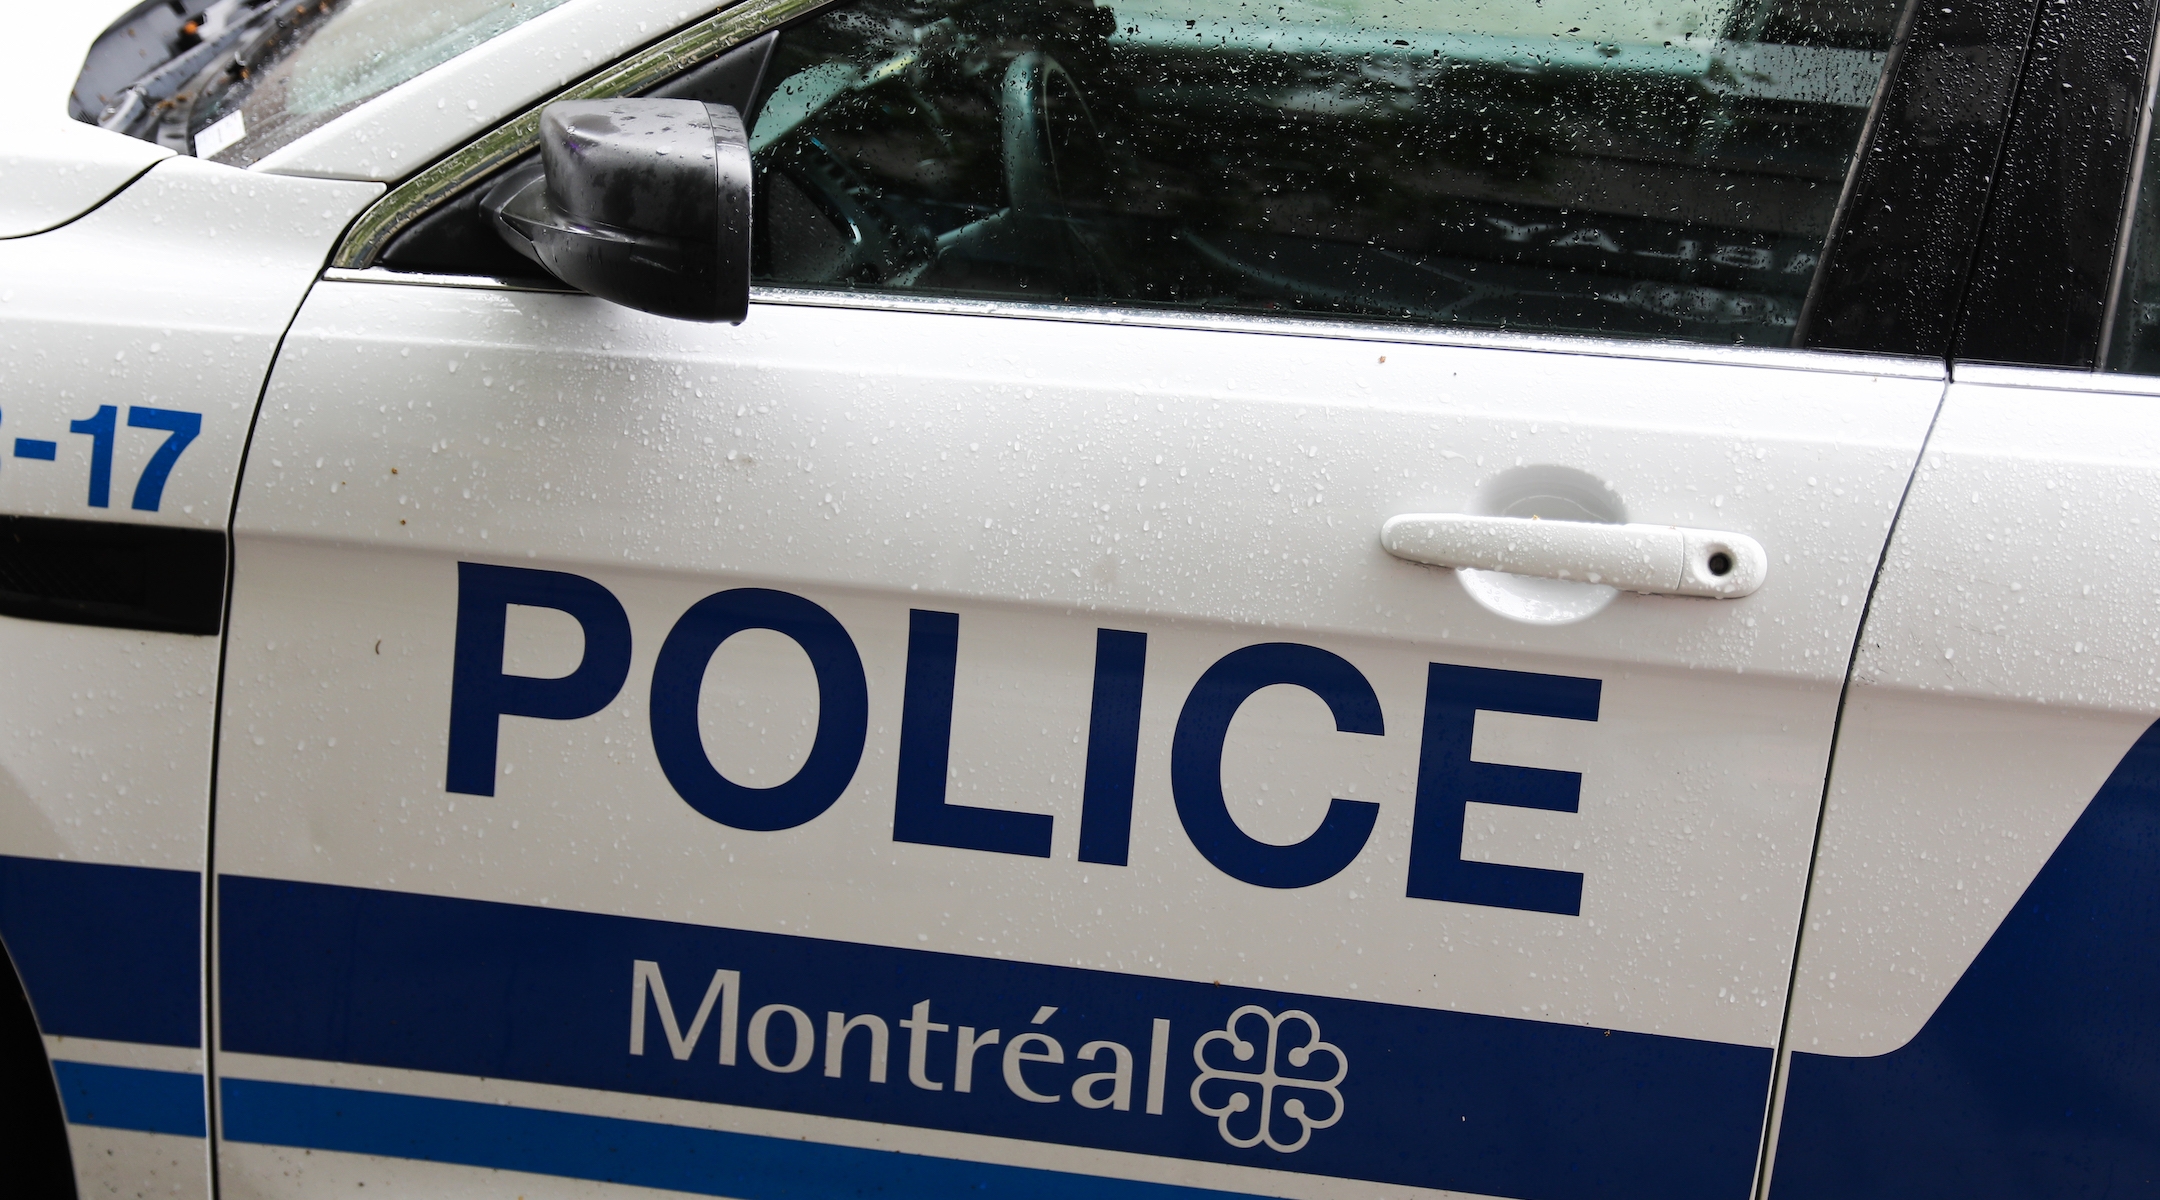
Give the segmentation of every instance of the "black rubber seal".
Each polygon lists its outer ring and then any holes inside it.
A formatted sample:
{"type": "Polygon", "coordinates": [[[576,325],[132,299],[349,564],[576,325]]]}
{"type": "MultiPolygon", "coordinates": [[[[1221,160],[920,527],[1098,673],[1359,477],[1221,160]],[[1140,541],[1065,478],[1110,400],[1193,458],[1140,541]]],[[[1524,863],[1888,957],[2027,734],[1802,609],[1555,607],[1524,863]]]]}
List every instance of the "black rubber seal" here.
{"type": "Polygon", "coordinates": [[[226,574],[226,535],[217,531],[38,517],[0,516],[0,615],[43,621],[199,635],[215,635],[220,632],[226,574]]]}
{"type": "Polygon", "coordinates": [[[1795,338],[1797,346],[1942,357],[1951,353],[1960,308],[2041,0],[1912,0],[1891,52],[1888,75],[1861,155],[1840,206],[1826,253],[1795,338]]]}
{"type": "Polygon", "coordinates": [[[1962,359],[2087,369],[2095,365],[2134,157],[2156,15],[2153,0],[2052,0],[2043,6],[2008,132],[1969,288],[1955,356],[1962,359]]]}

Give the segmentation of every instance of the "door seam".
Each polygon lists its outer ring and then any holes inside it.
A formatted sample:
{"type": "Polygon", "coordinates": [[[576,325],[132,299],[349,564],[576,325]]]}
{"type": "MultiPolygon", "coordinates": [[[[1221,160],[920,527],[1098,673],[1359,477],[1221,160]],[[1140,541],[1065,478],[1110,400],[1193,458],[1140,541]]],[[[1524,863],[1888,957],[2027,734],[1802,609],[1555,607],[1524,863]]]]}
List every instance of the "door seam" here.
{"type": "Polygon", "coordinates": [[[320,278],[312,276],[277,338],[262,377],[236,469],[226,523],[226,579],[213,714],[203,885],[203,971],[205,1126],[211,1200],[221,1196],[219,1096],[217,1059],[219,1019],[217,890],[218,806],[226,685],[233,630],[232,617],[237,565],[237,512],[256,434],[272,378],[281,362],[285,343],[320,278]]]}
{"type": "Polygon", "coordinates": [[[1779,1129],[1782,1122],[1791,1025],[1800,964],[1821,849],[1823,831],[1842,733],[1860,651],[1865,641],[1875,599],[1902,516],[1930,448],[1935,430],[1947,403],[1951,380],[1947,377],[1890,520],[1867,589],[1839,695],[1809,855],[1801,906],[1789,965],[1783,1012],[1773,1056],[1771,1077],[1755,1181],[1751,1194],[1754,1200],[1768,1200],[1779,1129]]]}

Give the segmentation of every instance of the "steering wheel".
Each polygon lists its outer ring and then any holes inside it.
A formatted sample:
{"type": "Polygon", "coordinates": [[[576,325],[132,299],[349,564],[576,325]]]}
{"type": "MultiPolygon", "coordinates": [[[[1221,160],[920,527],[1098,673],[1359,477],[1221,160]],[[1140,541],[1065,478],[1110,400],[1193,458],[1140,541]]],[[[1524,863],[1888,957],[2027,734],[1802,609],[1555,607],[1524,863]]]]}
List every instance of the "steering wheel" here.
{"type": "Polygon", "coordinates": [[[1009,62],[999,89],[1000,154],[1008,208],[930,241],[880,203],[878,188],[815,138],[791,138],[767,158],[765,219],[774,250],[779,250],[783,223],[797,229],[793,257],[806,260],[798,273],[818,281],[1003,288],[1028,279],[1027,287],[1099,291],[1110,276],[1087,220],[1074,221],[1104,195],[1109,177],[1105,142],[1073,77],[1050,55],[1037,49],[1019,55],[1009,62]]]}
{"type": "Polygon", "coordinates": [[[1015,215],[1055,217],[1067,214],[1076,199],[1083,203],[1101,193],[1107,179],[1103,138],[1070,74],[1051,55],[1036,49],[1017,56],[1008,64],[1001,90],[1002,165],[1009,203],[1015,215]]]}

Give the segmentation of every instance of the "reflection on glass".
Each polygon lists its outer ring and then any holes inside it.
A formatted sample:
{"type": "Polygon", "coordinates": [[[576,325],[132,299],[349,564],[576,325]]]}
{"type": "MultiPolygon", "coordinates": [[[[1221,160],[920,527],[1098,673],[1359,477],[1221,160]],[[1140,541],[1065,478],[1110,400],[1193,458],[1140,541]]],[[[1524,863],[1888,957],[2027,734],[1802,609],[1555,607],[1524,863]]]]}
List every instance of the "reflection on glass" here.
{"type": "Polygon", "coordinates": [[[561,0],[318,0],[241,52],[232,66],[211,79],[194,101],[190,123],[196,136],[226,120],[228,128],[245,131],[217,150],[220,159],[244,166],[340,114],[565,2],[561,0]]]}
{"type": "Polygon", "coordinates": [[[863,0],[787,32],[752,136],[762,187],[758,275],[762,281],[1067,301],[1346,315],[1725,342],[1789,342],[1878,79],[1897,14],[1894,0],[1616,3],[1587,0],[1132,0],[1102,5],[1066,0],[863,0]]]}

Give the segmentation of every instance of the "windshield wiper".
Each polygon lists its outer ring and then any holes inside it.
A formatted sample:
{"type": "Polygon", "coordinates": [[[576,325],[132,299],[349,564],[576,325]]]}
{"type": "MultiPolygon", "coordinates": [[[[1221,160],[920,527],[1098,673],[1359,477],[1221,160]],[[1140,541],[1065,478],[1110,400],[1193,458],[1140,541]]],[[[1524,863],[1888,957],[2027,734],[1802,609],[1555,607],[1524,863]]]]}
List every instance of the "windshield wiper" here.
{"type": "Polygon", "coordinates": [[[71,104],[72,116],[91,124],[189,153],[190,118],[196,101],[220,71],[246,70],[253,48],[311,15],[329,11],[327,0],[215,0],[189,16],[178,0],[154,0],[128,13],[97,40],[88,57],[71,104]]]}

